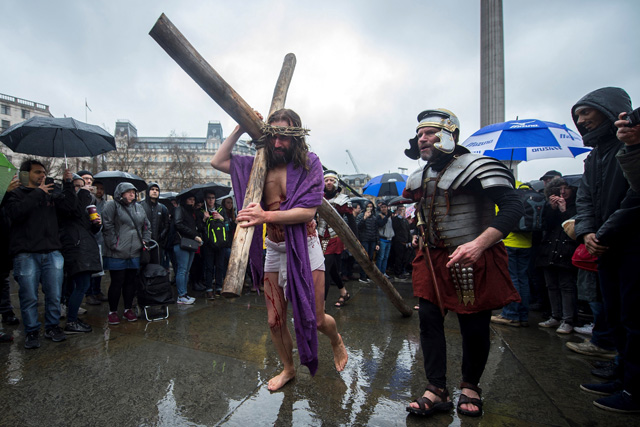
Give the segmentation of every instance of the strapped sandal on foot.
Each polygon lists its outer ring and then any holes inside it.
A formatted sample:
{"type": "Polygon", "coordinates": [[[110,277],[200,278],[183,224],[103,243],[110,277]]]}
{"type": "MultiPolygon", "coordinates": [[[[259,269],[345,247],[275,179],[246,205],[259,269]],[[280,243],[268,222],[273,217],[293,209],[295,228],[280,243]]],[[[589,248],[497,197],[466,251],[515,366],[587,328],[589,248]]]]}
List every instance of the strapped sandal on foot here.
{"type": "Polygon", "coordinates": [[[453,407],[453,403],[451,400],[447,400],[449,397],[449,393],[446,388],[442,390],[431,384],[426,387],[426,391],[429,391],[437,396],[441,400],[438,402],[434,402],[430,399],[424,396],[420,397],[412,402],[419,404],[419,408],[415,408],[410,406],[406,407],[407,411],[413,414],[424,416],[430,415],[436,412],[449,412],[453,407]]]}
{"type": "Polygon", "coordinates": [[[458,414],[473,417],[478,417],[482,415],[482,409],[483,403],[481,397],[482,389],[479,387],[470,383],[462,382],[460,385],[460,389],[469,389],[475,391],[481,398],[472,398],[466,395],[461,392],[458,402],[457,406],[457,410],[458,414]],[[464,404],[469,404],[477,406],[479,410],[472,411],[466,410],[460,407],[464,404]]]}
{"type": "Polygon", "coordinates": [[[347,301],[351,298],[350,294],[348,292],[343,296],[341,296],[335,304],[336,307],[343,307],[345,306],[347,301]]]}

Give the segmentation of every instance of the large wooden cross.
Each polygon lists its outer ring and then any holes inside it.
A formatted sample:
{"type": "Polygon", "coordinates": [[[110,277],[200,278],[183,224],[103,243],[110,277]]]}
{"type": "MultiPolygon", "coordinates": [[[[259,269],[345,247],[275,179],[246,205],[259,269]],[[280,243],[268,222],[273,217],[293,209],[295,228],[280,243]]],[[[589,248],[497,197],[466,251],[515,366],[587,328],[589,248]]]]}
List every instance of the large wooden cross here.
{"type": "MultiPolygon", "coordinates": [[[[163,13],[149,34],[219,106],[241,125],[255,141],[262,136],[262,122],[258,119],[253,110],[231,86],[214,70],[163,13]]],[[[366,272],[382,289],[396,308],[406,317],[412,316],[412,309],[407,305],[394,287],[369,259],[366,252],[349,228],[331,205],[325,199],[317,211],[336,232],[341,238],[347,248],[366,272]]],[[[255,227],[237,227],[232,246],[231,254],[223,289],[223,296],[232,297],[240,296],[247,264],[249,249],[255,227]]],[[[250,203],[260,203],[266,174],[266,160],[263,148],[258,146],[244,202],[243,209],[250,203]]],[[[295,56],[290,53],[285,58],[274,92],[269,114],[283,108],[295,65],[295,56]]]]}

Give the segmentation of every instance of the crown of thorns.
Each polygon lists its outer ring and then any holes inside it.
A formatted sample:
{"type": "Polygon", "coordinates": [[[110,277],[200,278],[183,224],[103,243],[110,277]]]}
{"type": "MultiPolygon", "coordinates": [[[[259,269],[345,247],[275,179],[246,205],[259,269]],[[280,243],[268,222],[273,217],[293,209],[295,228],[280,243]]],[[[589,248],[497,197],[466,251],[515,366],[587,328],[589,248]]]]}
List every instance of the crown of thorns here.
{"type": "Polygon", "coordinates": [[[310,130],[301,127],[287,126],[273,126],[268,124],[264,124],[262,128],[263,135],[274,136],[278,135],[294,137],[301,137],[309,135],[310,130]]]}

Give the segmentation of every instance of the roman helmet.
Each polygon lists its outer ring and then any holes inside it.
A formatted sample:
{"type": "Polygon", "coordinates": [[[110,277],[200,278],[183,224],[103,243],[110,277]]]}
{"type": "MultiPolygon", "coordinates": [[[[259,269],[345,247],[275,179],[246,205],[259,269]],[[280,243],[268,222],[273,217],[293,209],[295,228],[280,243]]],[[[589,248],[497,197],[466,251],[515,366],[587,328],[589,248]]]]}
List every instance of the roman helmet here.
{"type": "MultiPolygon", "coordinates": [[[[433,147],[446,154],[452,153],[458,140],[460,124],[456,115],[450,111],[442,108],[428,110],[422,111],[417,118],[418,122],[416,132],[423,127],[434,127],[442,130],[435,135],[441,140],[437,143],[433,147]]],[[[418,135],[409,140],[410,148],[405,150],[405,155],[411,159],[416,160],[420,158],[420,153],[418,145],[418,135]]]]}

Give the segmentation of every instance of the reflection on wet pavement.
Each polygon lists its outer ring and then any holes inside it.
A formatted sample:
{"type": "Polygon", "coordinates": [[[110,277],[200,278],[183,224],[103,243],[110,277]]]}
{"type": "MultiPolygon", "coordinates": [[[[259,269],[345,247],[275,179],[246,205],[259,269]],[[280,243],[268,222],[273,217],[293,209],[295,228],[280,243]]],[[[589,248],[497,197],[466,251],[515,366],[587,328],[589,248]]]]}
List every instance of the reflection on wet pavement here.
{"type": "MultiPolygon", "coordinates": [[[[94,333],[69,336],[66,342],[56,343],[43,339],[41,349],[25,350],[22,328],[4,328],[14,335],[15,343],[0,345],[0,401],[4,404],[0,424],[11,426],[84,426],[88,425],[157,426],[325,426],[354,426],[437,425],[631,425],[632,417],[602,412],[592,405],[593,397],[577,391],[579,382],[591,381],[589,359],[570,353],[563,344],[578,337],[562,337],[545,329],[493,327],[491,352],[481,385],[484,390],[485,414],[479,421],[459,417],[456,413],[440,414],[426,421],[404,411],[409,402],[422,394],[426,385],[422,364],[417,315],[404,319],[374,284],[347,283],[352,298],[347,306],[339,309],[327,304],[327,312],[335,318],[350,359],[343,373],[335,370],[331,347],[326,336],[319,336],[319,368],[315,378],[302,366],[295,379],[277,392],[268,392],[266,382],[282,369],[269,336],[264,298],[252,293],[236,299],[207,301],[199,297],[194,307],[171,306],[169,319],[155,322],[140,321],[109,326],[106,321],[107,306],[89,306],[83,320],[93,326],[94,333]]],[[[449,315],[444,323],[448,342],[448,384],[455,401],[459,394],[461,341],[455,316],[449,315]]],[[[410,282],[395,282],[396,287],[409,304],[413,305],[410,282]]],[[[12,284],[13,305],[18,306],[16,287],[12,284]]],[[[338,291],[332,288],[327,300],[332,301],[338,291]]]]}

